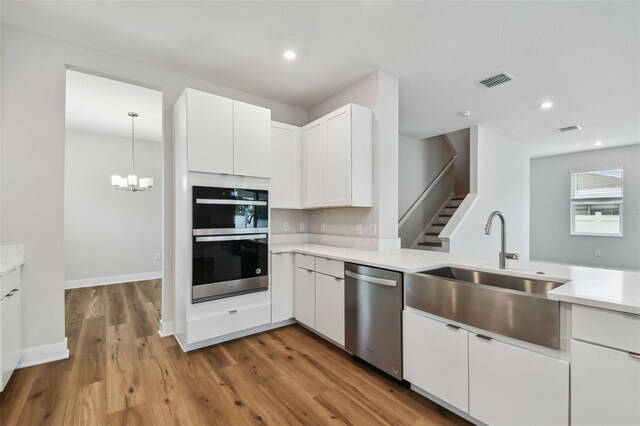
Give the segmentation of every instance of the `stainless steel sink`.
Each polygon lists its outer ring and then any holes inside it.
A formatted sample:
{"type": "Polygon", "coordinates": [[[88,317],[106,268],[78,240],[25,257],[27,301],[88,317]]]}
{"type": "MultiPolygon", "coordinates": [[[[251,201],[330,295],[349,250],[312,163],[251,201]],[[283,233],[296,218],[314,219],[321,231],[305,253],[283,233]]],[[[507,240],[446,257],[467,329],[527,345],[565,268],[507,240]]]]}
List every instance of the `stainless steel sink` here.
{"type": "Polygon", "coordinates": [[[556,301],[549,300],[546,296],[549,291],[567,282],[562,282],[525,278],[454,267],[444,267],[415,274],[407,274],[405,280],[406,305],[454,321],[521,340],[556,349],[560,347],[560,304],[556,301]]]}

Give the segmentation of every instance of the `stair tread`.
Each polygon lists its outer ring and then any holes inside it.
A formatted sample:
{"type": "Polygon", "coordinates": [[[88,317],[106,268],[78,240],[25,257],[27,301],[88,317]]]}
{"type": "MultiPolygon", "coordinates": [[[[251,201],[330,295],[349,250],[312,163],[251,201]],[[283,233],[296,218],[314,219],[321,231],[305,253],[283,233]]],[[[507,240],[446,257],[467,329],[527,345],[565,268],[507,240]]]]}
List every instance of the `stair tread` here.
{"type": "Polygon", "coordinates": [[[425,235],[430,236],[439,236],[439,233],[437,232],[426,232],[425,235]]]}
{"type": "Polygon", "coordinates": [[[454,215],[450,214],[443,214],[439,215],[439,217],[451,217],[454,215]]]}
{"type": "Polygon", "coordinates": [[[421,242],[417,244],[423,246],[438,247],[442,247],[442,243],[426,242],[421,242]]]}
{"type": "Polygon", "coordinates": [[[435,227],[443,227],[447,225],[443,224],[434,223],[430,226],[435,227]]]}
{"type": "Polygon", "coordinates": [[[451,200],[455,201],[459,201],[464,200],[465,197],[453,197],[451,200]]]}

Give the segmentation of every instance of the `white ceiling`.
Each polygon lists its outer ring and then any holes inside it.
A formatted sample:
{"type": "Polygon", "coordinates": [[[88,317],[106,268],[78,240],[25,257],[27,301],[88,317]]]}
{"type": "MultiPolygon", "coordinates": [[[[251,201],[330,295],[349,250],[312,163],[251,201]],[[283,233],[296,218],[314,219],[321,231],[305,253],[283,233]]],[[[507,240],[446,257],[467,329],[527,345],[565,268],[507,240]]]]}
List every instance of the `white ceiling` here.
{"type": "Polygon", "coordinates": [[[127,138],[131,138],[131,119],[127,112],[136,112],[140,115],[135,120],[135,140],[144,140],[156,142],[162,142],[162,92],[72,70],[67,70],[66,89],[66,129],[74,130],[127,138]]]}
{"type": "Polygon", "coordinates": [[[400,132],[408,136],[423,138],[479,124],[530,145],[533,155],[545,155],[593,148],[594,140],[602,140],[604,147],[640,142],[640,2],[361,2],[191,2],[169,1],[129,2],[19,2],[3,3],[2,23],[135,59],[306,108],[312,106],[378,68],[400,78],[400,132]],[[503,70],[517,78],[514,82],[487,90],[476,82],[503,70]],[[295,48],[299,57],[288,63],[281,58],[284,48],[295,48]],[[584,130],[560,135],[555,128],[579,124],[584,130]],[[548,98],[556,104],[548,111],[539,110],[539,104],[548,98]],[[456,115],[463,110],[472,110],[472,116],[466,119],[456,115]]]}

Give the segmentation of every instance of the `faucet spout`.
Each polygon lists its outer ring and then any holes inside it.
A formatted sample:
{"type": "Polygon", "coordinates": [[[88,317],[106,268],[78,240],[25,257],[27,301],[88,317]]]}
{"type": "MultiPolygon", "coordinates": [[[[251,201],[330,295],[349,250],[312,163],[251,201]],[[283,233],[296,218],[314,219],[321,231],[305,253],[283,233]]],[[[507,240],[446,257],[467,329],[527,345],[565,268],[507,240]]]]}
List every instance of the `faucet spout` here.
{"type": "Polygon", "coordinates": [[[499,211],[493,211],[489,216],[487,222],[485,226],[485,234],[490,236],[491,232],[493,219],[497,216],[500,220],[501,224],[501,247],[499,255],[499,269],[506,269],[506,259],[518,260],[519,258],[518,254],[514,253],[510,253],[506,252],[506,239],[505,220],[503,214],[499,211]]]}

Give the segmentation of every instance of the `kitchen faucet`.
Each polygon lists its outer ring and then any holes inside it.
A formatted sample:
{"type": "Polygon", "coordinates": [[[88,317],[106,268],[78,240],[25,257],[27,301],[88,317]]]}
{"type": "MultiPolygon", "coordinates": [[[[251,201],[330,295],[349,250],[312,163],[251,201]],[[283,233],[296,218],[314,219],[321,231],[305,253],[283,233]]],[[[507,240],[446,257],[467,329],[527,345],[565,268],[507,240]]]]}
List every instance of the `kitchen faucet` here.
{"type": "Polygon", "coordinates": [[[501,222],[501,250],[499,254],[499,269],[506,269],[506,259],[518,260],[520,256],[516,253],[510,253],[505,251],[506,242],[506,238],[505,223],[504,217],[500,211],[493,211],[489,216],[487,222],[485,226],[485,234],[490,235],[492,226],[492,222],[495,216],[498,216],[501,222]]]}

